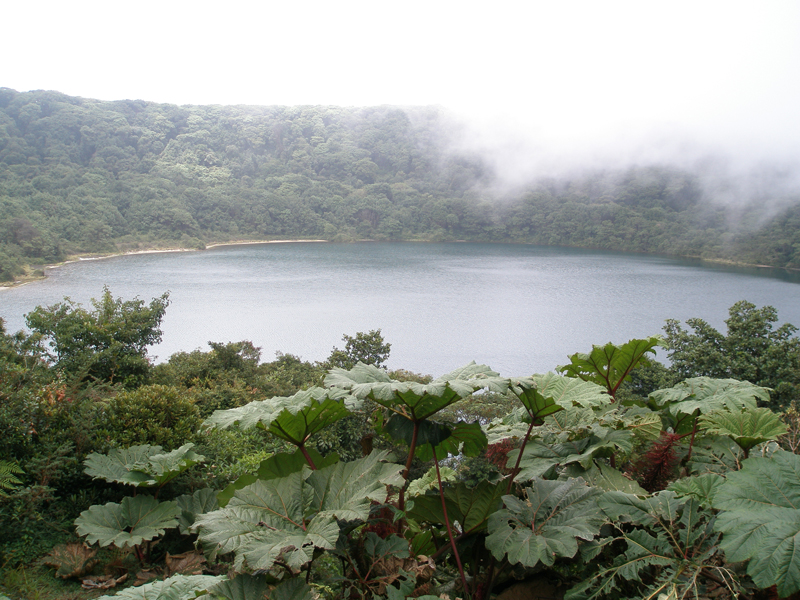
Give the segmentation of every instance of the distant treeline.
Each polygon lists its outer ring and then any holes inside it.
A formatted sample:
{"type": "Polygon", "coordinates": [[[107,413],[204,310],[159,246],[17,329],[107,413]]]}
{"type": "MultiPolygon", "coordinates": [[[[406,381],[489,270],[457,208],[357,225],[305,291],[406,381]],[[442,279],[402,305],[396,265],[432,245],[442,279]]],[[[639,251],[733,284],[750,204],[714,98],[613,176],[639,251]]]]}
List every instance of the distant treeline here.
{"type": "Polygon", "coordinates": [[[298,238],[334,240],[458,240],[521,242],[716,258],[782,267],[800,268],[800,199],[778,199],[787,207],[766,218],[763,199],[738,209],[737,218],[706,196],[697,174],[670,167],[642,167],[533,182],[524,190],[497,198],[493,169],[480,155],[454,149],[459,126],[437,108],[353,108],[327,107],[179,106],[140,101],[102,102],[45,91],[22,93],[0,87],[0,280],[11,280],[31,265],[60,261],[70,254],[115,252],[160,246],[203,247],[206,243],[236,240],[298,238]]]}

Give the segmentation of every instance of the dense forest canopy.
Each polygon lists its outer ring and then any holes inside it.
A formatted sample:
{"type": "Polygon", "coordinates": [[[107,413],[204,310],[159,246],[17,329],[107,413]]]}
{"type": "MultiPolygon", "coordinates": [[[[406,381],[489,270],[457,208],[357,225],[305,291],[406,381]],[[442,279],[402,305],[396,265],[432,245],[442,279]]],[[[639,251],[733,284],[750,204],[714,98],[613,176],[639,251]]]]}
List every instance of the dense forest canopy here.
{"type": "Polygon", "coordinates": [[[758,196],[732,211],[706,190],[698,173],[669,166],[643,166],[535,180],[526,187],[500,193],[496,173],[480,154],[459,149],[463,128],[439,108],[296,106],[179,106],[132,100],[108,102],[72,97],[53,91],[18,92],[0,87],[0,280],[11,280],[23,273],[26,266],[59,261],[72,254],[117,252],[152,247],[202,248],[211,242],[297,238],[348,241],[359,239],[507,241],[693,256],[793,268],[800,266],[800,195],[758,196]]]}

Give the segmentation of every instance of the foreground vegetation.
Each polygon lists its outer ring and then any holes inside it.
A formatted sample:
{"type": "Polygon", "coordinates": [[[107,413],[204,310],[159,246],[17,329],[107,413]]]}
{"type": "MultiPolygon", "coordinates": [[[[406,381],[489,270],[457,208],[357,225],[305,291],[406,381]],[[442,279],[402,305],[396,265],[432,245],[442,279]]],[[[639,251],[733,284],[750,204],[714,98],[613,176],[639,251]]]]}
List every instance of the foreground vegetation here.
{"type": "Polygon", "coordinates": [[[775,309],[739,302],[731,308],[725,335],[699,320],[666,323],[665,336],[597,346],[548,374],[503,378],[484,365],[470,364],[438,378],[382,369],[391,350],[378,331],[347,336],[324,363],[312,364],[287,354],[265,363],[250,342],[212,343],[208,352],[177,353],[161,366],[147,361],[147,345],[157,342],[169,298],[123,301],[108,291],[89,308],[64,302],[27,315],[32,335],[0,333],[0,544],[0,588],[11,598],[91,598],[114,593],[120,598],[307,598],[489,598],[517,583],[566,598],[771,598],[800,593],[800,564],[794,549],[800,505],[800,418],[796,406],[800,376],[800,343],[791,324],[777,327],[775,309]],[[652,358],[664,346],[673,363],[669,369],[652,358]]]}
{"type": "Polygon", "coordinates": [[[519,242],[692,256],[800,269],[800,205],[797,193],[764,184],[778,172],[759,178],[758,193],[730,204],[731,189],[714,190],[703,184],[709,173],[657,166],[586,172],[569,177],[542,179],[501,193],[502,184],[484,158],[459,148],[464,129],[437,109],[309,107],[177,106],[141,101],[102,102],[43,91],[20,93],[0,87],[0,281],[10,281],[41,266],[81,253],[113,253],[153,248],[202,248],[213,242],[274,239],[488,241],[519,242]]]}

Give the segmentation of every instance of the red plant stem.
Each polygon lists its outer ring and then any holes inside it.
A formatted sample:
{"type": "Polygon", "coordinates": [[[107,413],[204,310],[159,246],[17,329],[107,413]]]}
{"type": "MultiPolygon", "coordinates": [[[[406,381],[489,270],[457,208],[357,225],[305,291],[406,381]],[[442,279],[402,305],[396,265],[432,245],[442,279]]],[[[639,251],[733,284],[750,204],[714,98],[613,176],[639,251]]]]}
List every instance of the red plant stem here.
{"type": "Polygon", "coordinates": [[[519,465],[521,461],[521,458],[528,440],[529,440],[533,427],[537,424],[536,420],[530,412],[527,412],[531,418],[531,423],[522,442],[515,465],[511,473],[507,487],[506,494],[510,494],[514,479],[518,471],[519,465]]]}
{"type": "Polygon", "coordinates": [[[436,470],[439,491],[443,512],[445,522],[448,535],[461,579],[465,595],[469,594],[469,588],[460,558],[460,556],[457,550],[453,534],[446,507],[446,503],[444,495],[443,486],[440,473],[438,457],[436,455],[436,448],[434,448],[434,463],[436,470]]]}
{"type": "Polygon", "coordinates": [[[698,426],[699,415],[695,419],[693,428],[691,433],[691,437],[689,445],[689,450],[687,455],[684,460],[684,463],[688,463],[691,458],[692,453],[693,449],[693,445],[698,426]]]}
{"type": "Polygon", "coordinates": [[[314,463],[311,457],[307,451],[304,445],[299,445],[298,447],[304,456],[307,462],[312,470],[317,470],[317,468],[314,463]]]}
{"type": "Polygon", "coordinates": [[[418,436],[419,426],[419,421],[415,420],[413,422],[413,429],[412,438],[409,450],[409,452],[403,475],[405,482],[399,494],[398,507],[400,511],[404,511],[405,499],[405,490],[407,486],[410,470],[413,459],[418,436]]]}

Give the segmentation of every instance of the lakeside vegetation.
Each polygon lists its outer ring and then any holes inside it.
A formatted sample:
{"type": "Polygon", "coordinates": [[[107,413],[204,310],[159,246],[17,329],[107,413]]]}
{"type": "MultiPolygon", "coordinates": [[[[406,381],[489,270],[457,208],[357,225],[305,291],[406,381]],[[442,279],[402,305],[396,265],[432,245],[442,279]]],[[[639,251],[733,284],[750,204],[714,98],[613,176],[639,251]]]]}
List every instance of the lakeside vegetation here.
{"type": "Polygon", "coordinates": [[[155,248],[202,248],[209,244],[237,240],[321,239],[334,241],[371,240],[502,241],[679,255],[800,269],[800,196],[795,192],[776,192],[768,185],[734,206],[723,201],[731,190],[711,190],[704,183],[704,172],[667,166],[637,166],[540,179],[509,190],[480,154],[462,149],[463,127],[436,108],[253,107],[249,106],[176,106],[136,100],[108,102],[72,97],[52,91],[21,92],[0,88],[0,281],[9,281],[75,254],[106,254],[155,248]]]}
{"type": "Polygon", "coordinates": [[[118,598],[149,597],[182,600],[208,589],[211,598],[389,598],[488,598],[521,580],[572,600],[595,598],[771,598],[800,593],[800,564],[790,546],[797,535],[800,457],[800,341],[792,324],[779,325],[776,310],[742,301],[731,307],[724,333],[698,319],[666,322],[663,336],[601,346],[571,356],[550,374],[502,378],[485,366],[471,364],[440,377],[382,369],[392,351],[379,330],[347,335],[321,364],[285,354],[265,363],[251,342],[210,342],[208,351],[179,352],[157,366],[148,359],[147,346],[158,341],[170,297],[124,300],[107,291],[89,307],[66,301],[28,314],[29,334],[0,331],[0,590],[12,598],[94,598],[120,590],[118,598]],[[654,360],[663,349],[672,363],[669,367],[654,360]]]}

